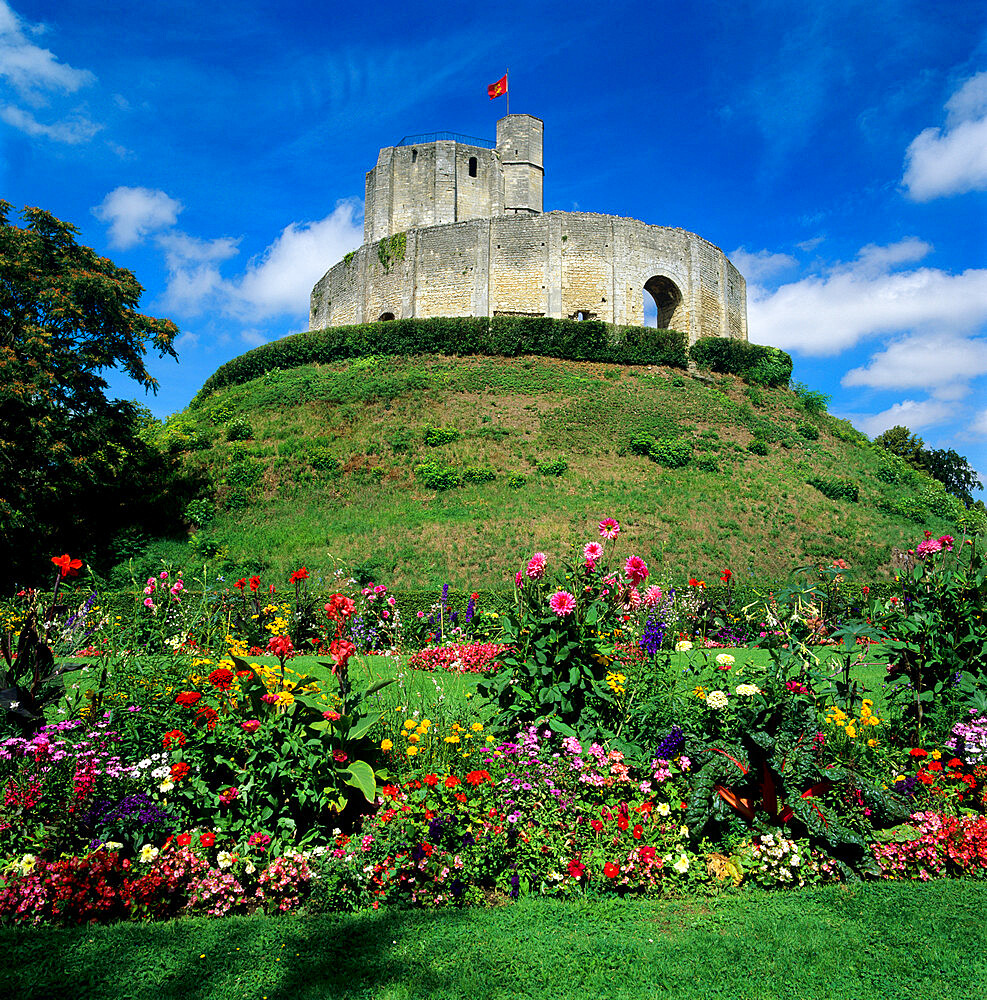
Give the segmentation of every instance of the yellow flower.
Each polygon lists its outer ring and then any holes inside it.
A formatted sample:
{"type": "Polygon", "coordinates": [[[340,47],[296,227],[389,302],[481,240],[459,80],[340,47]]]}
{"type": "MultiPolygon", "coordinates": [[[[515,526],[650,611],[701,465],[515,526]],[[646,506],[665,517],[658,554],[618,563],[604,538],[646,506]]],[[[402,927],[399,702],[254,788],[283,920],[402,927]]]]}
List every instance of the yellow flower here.
{"type": "Polygon", "coordinates": [[[934,750],[930,755],[933,760],[939,760],[942,756],[940,750],[934,750]]]}
{"type": "Polygon", "coordinates": [[[410,743],[415,743],[419,742],[420,738],[419,734],[417,732],[411,733],[407,737],[410,743]]]}
{"type": "Polygon", "coordinates": [[[278,705],[283,706],[289,706],[294,703],[295,699],[294,695],[287,691],[281,691],[277,697],[278,705]]]}
{"type": "Polygon", "coordinates": [[[384,739],[381,743],[381,749],[385,751],[390,751],[393,747],[393,742],[389,739],[384,739]]]}
{"type": "Polygon", "coordinates": [[[404,724],[404,727],[410,730],[415,729],[417,724],[413,719],[407,719],[404,724]]]}
{"type": "Polygon", "coordinates": [[[417,746],[413,745],[409,745],[406,750],[406,754],[409,756],[414,756],[418,754],[419,750],[417,746]]]}
{"type": "Polygon", "coordinates": [[[694,695],[701,700],[705,700],[706,696],[706,692],[704,688],[699,686],[694,689],[694,695]]]}
{"type": "Polygon", "coordinates": [[[870,747],[874,747],[878,746],[879,741],[874,738],[870,738],[872,739],[868,739],[867,744],[870,747]]]}
{"type": "Polygon", "coordinates": [[[856,738],[857,734],[855,726],[853,722],[846,725],[846,735],[852,739],[856,738]]]}
{"type": "Polygon", "coordinates": [[[426,718],[422,720],[421,725],[423,727],[427,730],[432,724],[429,719],[426,718]]]}
{"type": "Polygon", "coordinates": [[[476,722],[471,727],[473,731],[478,733],[482,731],[484,727],[482,723],[476,722]]]}
{"type": "Polygon", "coordinates": [[[452,744],[458,744],[460,741],[460,736],[454,734],[445,738],[444,742],[452,744]]]}

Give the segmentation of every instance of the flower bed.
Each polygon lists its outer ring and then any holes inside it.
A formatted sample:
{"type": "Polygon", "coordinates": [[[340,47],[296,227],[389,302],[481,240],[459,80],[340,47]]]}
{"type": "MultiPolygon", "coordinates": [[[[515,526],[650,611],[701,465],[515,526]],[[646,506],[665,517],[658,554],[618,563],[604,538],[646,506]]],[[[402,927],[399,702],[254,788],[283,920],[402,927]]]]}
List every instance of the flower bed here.
{"type": "Polygon", "coordinates": [[[411,655],[408,660],[408,665],[414,669],[432,671],[439,669],[457,673],[485,673],[494,671],[502,665],[497,659],[508,647],[502,644],[492,643],[466,643],[449,645],[438,647],[427,647],[411,655]]]}

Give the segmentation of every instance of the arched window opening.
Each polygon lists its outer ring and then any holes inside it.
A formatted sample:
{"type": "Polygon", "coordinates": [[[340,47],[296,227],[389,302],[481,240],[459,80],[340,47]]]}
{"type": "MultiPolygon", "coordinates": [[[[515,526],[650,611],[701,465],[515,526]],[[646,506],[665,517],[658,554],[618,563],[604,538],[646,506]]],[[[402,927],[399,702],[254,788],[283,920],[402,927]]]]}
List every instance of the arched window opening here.
{"type": "Polygon", "coordinates": [[[644,291],[649,294],[644,296],[644,314],[646,326],[655,326],[660,329],[679,329],[684,321],[683,300],[682,293],[672,280],[663,276],[653,276],[644,284],[644,291]]]}
{"type": "Polygon", "coordinates": [[[470,177],[475,178],[478,176],[478,162],[477,157],[469,157],[468,169],[470,177]]]}
{"type": "Polygon", "coordinates": [[[570,319],[577,321],[588,321],[596,319],[596,314],[588,310],[578,310],[570,316],[570,319]]]}
{"type": "Polygon", "coordinates": [[[412,161],[413,165],[417,160],[418,156],[418,150],[414,147],[412,150],[412,161]]]}
{"type": "Polygon", "coordinates": [[[381,314],[378,319],[379,322],[386,322],[395,320],[395,314],[388,311],[381,314]]]}

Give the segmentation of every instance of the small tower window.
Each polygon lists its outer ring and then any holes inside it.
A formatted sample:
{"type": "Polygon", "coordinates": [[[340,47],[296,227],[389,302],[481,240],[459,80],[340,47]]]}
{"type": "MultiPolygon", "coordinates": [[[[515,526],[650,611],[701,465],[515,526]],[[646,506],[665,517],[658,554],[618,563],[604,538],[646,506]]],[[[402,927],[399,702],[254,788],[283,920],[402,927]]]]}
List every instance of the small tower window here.
{"type": "Polygon", "coordinates": [[[393,312],[386,311],[381,314],[377,322],[387,322],[395,320],[395,316],[393,312]]]}
{"type": "Polygon", "coordinates": [[[478,161],[476,157],[470,157],[468,165],[469,176],[474,178],[478,176],[478,161]]]}
{"type": "Polygon", "coordinates": [[[417,149],[413,147],[412,152],[412,163],[415,163],[417,161],[418,153],[417,149]]]}

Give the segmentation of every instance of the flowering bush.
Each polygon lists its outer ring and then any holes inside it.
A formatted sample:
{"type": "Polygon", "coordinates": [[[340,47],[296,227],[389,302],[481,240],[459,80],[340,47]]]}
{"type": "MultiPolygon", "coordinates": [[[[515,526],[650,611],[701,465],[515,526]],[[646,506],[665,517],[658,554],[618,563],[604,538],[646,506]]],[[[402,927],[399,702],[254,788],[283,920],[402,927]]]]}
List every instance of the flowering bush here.
{"type": "Polygon", "coordinates": [[[884,878],[910,878],[922,880],[945,875],[971,875],[987,878],[987,816],[965,816],[958,818],[927,811],[913,814],[908,827],[895,829],[886,841],[873,844],[872,851],[884,878]]]}
{"type": "Polygon", "coordinates": [[[435,647],[427,647],[409,656],[408,664],[411,668],[429,671],[440,669],[458,673],[482,673],[491,672],[501,667],[498,658],[507,648],[505,645],[496,643],[466,643],[435,647]]]}

